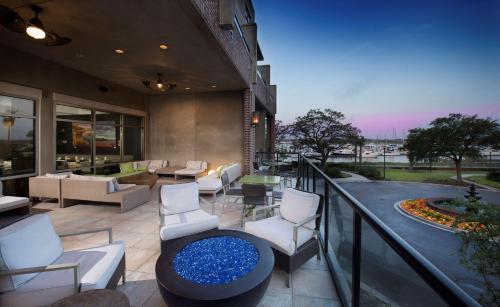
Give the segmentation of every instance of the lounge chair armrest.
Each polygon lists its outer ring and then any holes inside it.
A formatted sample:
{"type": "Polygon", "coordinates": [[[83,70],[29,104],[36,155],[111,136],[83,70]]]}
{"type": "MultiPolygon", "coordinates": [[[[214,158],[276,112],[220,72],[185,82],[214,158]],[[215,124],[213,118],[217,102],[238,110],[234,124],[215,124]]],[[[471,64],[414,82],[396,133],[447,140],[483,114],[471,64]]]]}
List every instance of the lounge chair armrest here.
{"type": "Polygon", "coordinates": [[[102,228],[89,230],[85,230],[68,233],[59,234],[59,237],[66,237],[79,235],[86,234],[101,232],[106,231],[108,232],[109,245],[110,244],[113,242],[112,237],[112,228],[110,227],[106,228],[102,228]]]}
{"type": "Polygon", "coordinates": [[[17,269],[2,271],[0,271],[0,276],[6,276],[19,275],[37,273],[64,270],[72,269],[74,273],[74,292],[75,294],[79,292],[79,285],[78,274],[80,263],[63,263],[61,264],[53,264],[46,266],[42,266],[26,268],[17,269]]]}
{"type": "Polygon", "coordinates": [[[316,215],[306,218],[299,222],[294,224],[293,229],[293,240],[295,244],[295,248],[297,248],[298,234],[298,229],[309,222],[310,222],[320,217],[320,214],[316,214],[316,215]]]}
{"type": "Polygon", "coordinates": [[[259,211],[271,209],[278,208],[280,207],[280,204],[274,204],[276,205],[263,206],[259,206],[254,208],[253,211],[253,216],[252,220],[255,221],[256,219],[257,212],[259,211]]]}

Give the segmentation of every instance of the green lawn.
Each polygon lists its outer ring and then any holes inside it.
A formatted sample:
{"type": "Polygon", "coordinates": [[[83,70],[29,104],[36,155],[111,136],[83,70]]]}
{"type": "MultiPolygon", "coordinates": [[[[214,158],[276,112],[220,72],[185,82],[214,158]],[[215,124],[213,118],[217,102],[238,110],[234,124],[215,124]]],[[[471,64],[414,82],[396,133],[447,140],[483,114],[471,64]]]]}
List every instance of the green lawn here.
{"type": "MultiPolygon", "coordinates": [[[[425,170],[415,170],[413,171],[401,169],[386,169],[386,180],[401,181],[424,182],[429,182],[450,183],[454,181],[449,177],[456,175],[456,172],[452,170],[435,170],[431,171],[425,170]]],[[[477,171],[472,172],[463,172],[463,174],[483,174],[486,172],[477,171]]],[[[383,174],[383,169],[380,169],[381,174],[383,174]]]]}
{"type": "Polygon", "coordinates": [[[466,179],[477,183],[489,186],[500,189],[500,182],[490,180],[483,176],[470,176],[472,177],[467,177],[466,179]]]}

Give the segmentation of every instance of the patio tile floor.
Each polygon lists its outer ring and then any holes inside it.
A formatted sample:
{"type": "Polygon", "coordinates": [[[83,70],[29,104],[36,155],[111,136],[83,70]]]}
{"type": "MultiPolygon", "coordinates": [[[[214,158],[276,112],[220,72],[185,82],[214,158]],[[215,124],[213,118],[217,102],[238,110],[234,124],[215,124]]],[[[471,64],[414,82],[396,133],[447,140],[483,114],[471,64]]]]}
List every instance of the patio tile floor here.
{"type": "MultiPolygon", "coordinates": [[[[113,240],[124,240],[126,245],[126,271],[127,283],[116,288],[128,296],[132,306],[166,306],[157,288],[154,269],[156,261],[160,253],[160,249],[158,209],[158,191],[160,184],[171,184],[173,180],[161,178],[151,190],[149,202],[125,213],[121,213],[118,207],[110,205],[101,205],[83,204],[61,209],[56,203],[46,202],[38,203],[35,208],[52,209],[49,214],[58,233],[68,232],[85,229],[92,229],[106,227],[113,227],[113,240]]],[[[286,274],[275,267],[270,284],[265,296],[259,306],[341,306],[334,285],[324,261],[313,258],[293,274],[291,288],[285,286],[286,274]]],[[[231,204],[222,210],[223,195],[219,194],[215,201],[215,213],[220,217],[220,228],[240,229],[241,204],[231,204]]],[[[63,238],[63,243],[65,250],[71,250],[85,248],[107,243],[107,232],[63,238]]],[[[212,197],[201,197],[201,205],[204,210],[211,213],[212,197]]]]}

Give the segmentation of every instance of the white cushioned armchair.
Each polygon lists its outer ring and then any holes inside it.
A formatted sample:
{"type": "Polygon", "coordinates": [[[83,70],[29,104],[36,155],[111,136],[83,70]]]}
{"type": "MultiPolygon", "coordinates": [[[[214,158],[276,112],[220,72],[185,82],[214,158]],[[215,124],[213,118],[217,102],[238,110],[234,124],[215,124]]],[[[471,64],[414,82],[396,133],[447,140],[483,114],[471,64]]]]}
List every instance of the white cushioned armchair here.
{"type": "Polygon", "coordinates": [[[190,183],[171,185],[163,185],[160,189],[160,236],[162,241],[162,245],[167,244],[168,241],[189,235],[209,230],[218,228],[219,220],[217,216],[206,213],[199,205],[199,197],[198,184],[194,182],[190,183]]]}
{"type": "Polygon", "coordinates": [[[55,231],[48,215],[44,214],[36,214],[0,230],[0,306],[37,306],[50,304],[75,293],[96,289],[115,288],[120,278],[125,282],[125,250],[123,241],[112,242],[111,228],[94,230],[62,235],[65,236],[102,231],[109,231],[109,244],[97,247],[64,252],[60,237],[55,231]]]}
{"type": "Polygon", "coordinates": [[[281,203],[276,205],[257,207],[253,212],[253,222],[245,222],[245,231],[266,240],[271,246],[275,255],[275,260],[277,265],[288,273],[288,286],[290,285],[291,273],[315,255],[319,258],[321,253],[319,244],[318,235],[321,220],[322,206],[323,202],[321,196],[316,194],[302,191],[290,188],[286,188],[281,203]],[[279,208],[279,214],[272,217],[255,221],[257,211],[275,209],[279,208]]]}

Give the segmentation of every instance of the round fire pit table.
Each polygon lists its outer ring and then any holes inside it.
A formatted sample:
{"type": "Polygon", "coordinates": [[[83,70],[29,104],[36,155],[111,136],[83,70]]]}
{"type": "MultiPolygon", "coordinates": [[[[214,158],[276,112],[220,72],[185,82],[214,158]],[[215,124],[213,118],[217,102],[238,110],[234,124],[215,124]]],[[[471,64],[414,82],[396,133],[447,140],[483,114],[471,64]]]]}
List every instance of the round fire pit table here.
{"type": "Polygon", "coordinates": [[[181,238],[169,243],[167,248],[162,249],[162,253],[156,262],[156,279],[163,298],[168,306],[256,306],[262,298],[269,284],[274,265],[274,255],[268,244],[263,240],[250,234],[239,231],[225,230],[213,230],[181,238]]]}

